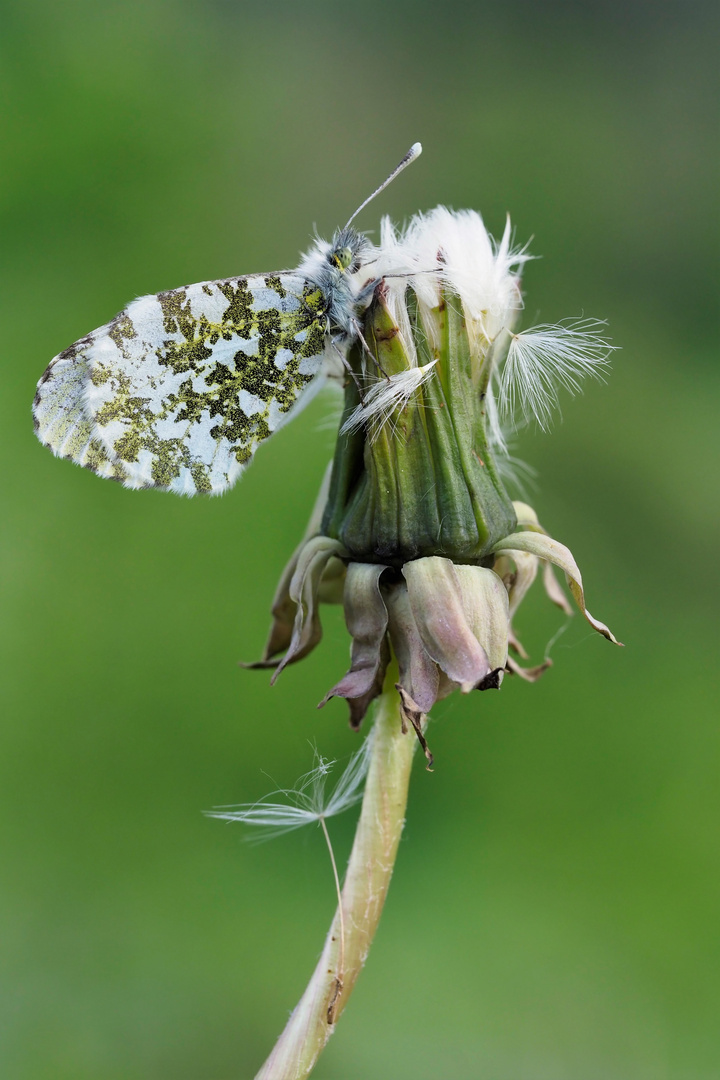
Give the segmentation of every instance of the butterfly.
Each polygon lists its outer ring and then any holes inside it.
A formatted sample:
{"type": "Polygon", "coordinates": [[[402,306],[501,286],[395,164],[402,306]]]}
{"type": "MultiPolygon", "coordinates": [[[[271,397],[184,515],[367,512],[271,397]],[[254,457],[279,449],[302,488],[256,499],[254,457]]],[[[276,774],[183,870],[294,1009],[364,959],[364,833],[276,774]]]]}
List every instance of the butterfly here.
{"type": "Polygon", "coordinates": [[[370,244],[351,224],[361,210],[422,152],[417,142],[381,186],[366,199],[329,244],[320,242],[295,270],[203,282],[136,299],[110,322],[82,338],[53,359],[38,383],[33,409],[37,437],[56,454],[132,488],[154,487],[185,495],[222,493],[233,485],[259,445],[303,407],[321,385],[328,361],[362,337],[359,320],[377,281],[358,285],[357,272],[366,262],[370,244]]]}

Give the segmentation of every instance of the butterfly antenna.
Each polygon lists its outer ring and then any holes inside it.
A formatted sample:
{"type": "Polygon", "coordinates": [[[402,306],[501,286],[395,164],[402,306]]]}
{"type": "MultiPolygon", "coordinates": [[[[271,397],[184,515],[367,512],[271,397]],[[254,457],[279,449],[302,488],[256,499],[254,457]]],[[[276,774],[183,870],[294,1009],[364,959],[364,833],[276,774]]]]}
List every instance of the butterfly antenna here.
{"type": "Polygon", "coordinates": [[[349,226],[363,209],[381,192],[412,162],[422,153],[422,147],[420,143],[416,141],[411,147],[397,166],[380,186],[360,205],[347,222],[345,229],[349,226]]]}

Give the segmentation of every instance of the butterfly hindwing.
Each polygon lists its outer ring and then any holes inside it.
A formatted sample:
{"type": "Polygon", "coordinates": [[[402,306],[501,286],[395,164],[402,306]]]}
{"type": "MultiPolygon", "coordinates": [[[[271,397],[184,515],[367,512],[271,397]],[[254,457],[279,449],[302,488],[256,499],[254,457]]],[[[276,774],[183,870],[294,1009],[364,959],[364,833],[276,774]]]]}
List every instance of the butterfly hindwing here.
{"type": "Polygon", "coordinates": [[[53,360],[39,384],[34,409],[39,438],[58,454],[132,487],[159,487],[181,494],[224,491],[233,483],[260,443],[281,425],[300,398],[312,396],[308,386],[321,369],[326,347],[325,301],[321,291],[295,272],[199,283],[134,301],[110,323],[87,336],[53,360]]]}

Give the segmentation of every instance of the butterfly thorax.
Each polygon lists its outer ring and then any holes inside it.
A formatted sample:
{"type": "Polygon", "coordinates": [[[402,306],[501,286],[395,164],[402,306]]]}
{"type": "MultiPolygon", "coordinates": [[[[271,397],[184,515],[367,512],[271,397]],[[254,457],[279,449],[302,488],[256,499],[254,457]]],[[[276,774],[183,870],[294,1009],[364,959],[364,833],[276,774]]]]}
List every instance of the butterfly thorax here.
{"type": "Polygon", "coordinates": [[[318,241],[315,248],[305,257],[298,270],[308,281],[319,289],[324,300],[329,332],[343,341],[356,336],[357,307],[360,284],[356,276],[370,247],[367,237],[350,227],[336,231],[331,243],[318,241]]]}

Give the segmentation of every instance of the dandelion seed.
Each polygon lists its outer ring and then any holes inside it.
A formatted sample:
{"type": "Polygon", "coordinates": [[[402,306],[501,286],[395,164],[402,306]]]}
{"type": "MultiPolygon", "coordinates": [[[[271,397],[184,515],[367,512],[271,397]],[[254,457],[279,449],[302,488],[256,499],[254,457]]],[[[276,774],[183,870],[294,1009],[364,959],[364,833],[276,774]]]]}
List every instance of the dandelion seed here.
{"type": "Polygon", "coordinates": [[[433,360],[422,367],[415,367],[396,373],[388,379],[381,378],[375,381],[365,396],[364,403],[356,408],[342,426],[340,434],[346,434],[360,430],[373,420],[373,432],[376,436],[382,428],[393,416],[397,409],[405,407],[418,389],[432,374],[437,361],[433,360]]]}
{"type": "Polygon", "coordinates": [[[364,781],[368,770],[374,730],[365,739],[359,750],[352,756],[331,792],[326,794],[326,781],[336,762],[325,759],[316,752],[317,765],[297,781],[295,789],[280,789],[255,803],[224,807],[206,812],[206,816],[267,829],[264,839],[280,836],[315,821],[321,827],[330,858],[338,906],[340,933],[338,960],[332,999],[328,1009],[328,1023],[333,1012],[335,1003],[343,987],[345,966],[345,923],[339,874],[332,844],[326,824],[327,818],[336,816],[362,800],[364,781]],[[287,801],[283,802],[266,801],[279,794],[283,795],[287,801]]]}
{"type": "Polygon", "coordinates": [[[207,811],[206,816],[228,821],[232,821],[266,830],[263,839],[273,838],[315,822],[321,824],[328,818],[336,816],[359,802],[362,797],[362,789],[368,766],[372,737],[371,733],[357,752],[353,754],[330,794],[326,793],[327,779],[336,763],[316,754],[316,765],[297,781],[294,788],[277,790],[254,803],[236,804],[207,811]],[[284,796],[285,802],[270,801],[276,795],[284,796]]]}
{"type": "Polygon", "coordinates": [[[558,404],[558,389],[564,387],[572,396],[580,391],[582,377],[590,376],[601,379],[609,363],[609,355],[616,347],[610,345],[601,332],[604,322],[588,319],[555,324],[542,324],[517,334],[511,334],[512,339],[499,381],[499,407],[502,418],[509,421],[517,411],[525,421],[534,418],[544,431],[550,426],[552,411],[558,404]]]}

